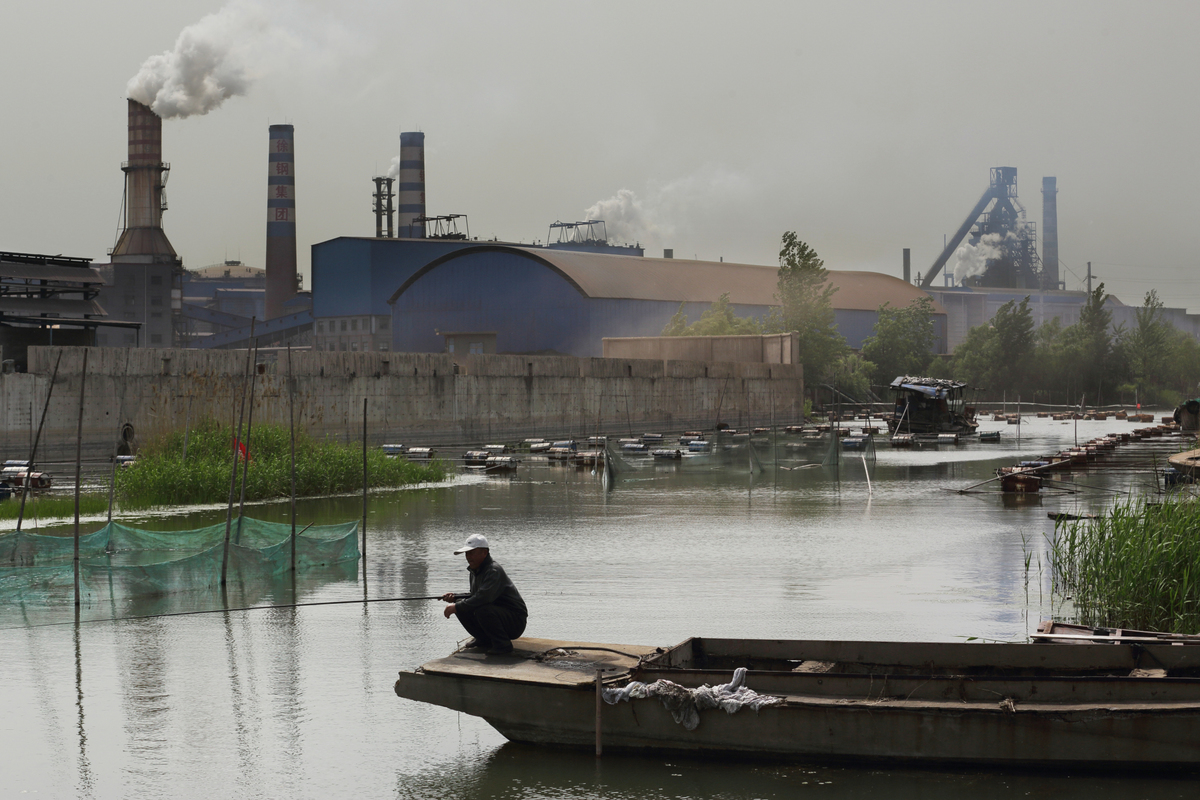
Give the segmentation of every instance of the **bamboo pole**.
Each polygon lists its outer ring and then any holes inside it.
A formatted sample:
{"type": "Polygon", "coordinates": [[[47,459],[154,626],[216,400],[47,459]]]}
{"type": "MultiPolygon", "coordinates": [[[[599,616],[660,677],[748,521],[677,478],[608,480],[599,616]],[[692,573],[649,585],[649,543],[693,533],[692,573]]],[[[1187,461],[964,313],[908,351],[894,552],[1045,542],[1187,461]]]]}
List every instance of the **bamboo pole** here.
{"type": "Polygon", "coordinates": [[[363,494],[361,536],[362,543],[361,548],[363,568],[363,574],[364,588],[366,584],[366,561],[367,547],[366,543],[367,521],[367,501],[368,479],[367,454],[367,405],[368,399],[364,396],[363,409],[362,439],[363,473],[363,494]]]}
{"type": "Polygon", "coordinates": [[[252,423],[257,372],[257,338],[253,342],[253,362],[250,377],[250,385],[245,442],[241,443],[245,450],[245,456],[243,460],[243,473],[240,494],[237,532],[235,536],[235,542],[240,543],[240,538],[243,526],[243,516],[249,460],[249,449],[252,430],[252,423]]]}
{"type": "MultiPolygon", "coordinates": [[[[110,485],[108,502],[107,523],[111,525],[115,490],[115,479],[118,451],[120,447],[122,427],[124,388],[121,394],[121,398],[118,404],[118,435],[114,444],[114,448],[111,459],[110,472],[110,485]]],[[[125,381],[122,386],[127,385],[129,362],[131,349],[126,347],[125,381]]]]}
{"type": "Polygon", "coordinates": [[[290,428],[290,461],[291,501],[290,505],[291,527],[291,569],[294,574],[296,567],[296,515],[295,448],[294,392],[294,379],[292,370],[291,347],[289,343],[287,353],[288,373],[289,424],[290,428]]]}
{"type": "Polygon", "coordinates": [[[249,380],[250,360],[251,354],[248,347],[247,352],[246,373],[243,384],[241,408],[238,414],[237,427],[231,432],[233,461],[227,509],[227,521],[223,549],[220,583],[224,587],[227,579],[227,570],[232,523],[232,512],[234,495],[236,487],[237,468],[239,455],[238,442],[241,431],[241,423],[245,409],[246,390],[249,380]]]}
{"type": "Polygon", "coordinates": [[[192,394],[189,392],[185,413],[185,435],[183,444],[182,461],[186,462],[189,438],[190,430],[190,408],[192,401],[192,394]]]}
{"type": "Polygon", "coordinates": [[[84,411],[86,374],[89,350],[84,347],[83,362],[81,373],[81,379],[77,428],[76,468],[75,475],[74,510],[73,562],[74,574],[74,603],[76,608],[80,608],[81,602],[79,564],[80,558],[80,498],[82,427],[84,411]]]}
{"type": "MultiPolygon", "coordinates": [[[[39,424],[31,445],[30,455],[27,463],[25,477],[23,482],[21,500],[16,526],[16,532],[20,533],[27,498],[34,467],[34,462],[38,445],[48,409],[62,356],[62,350],[60,349],[53,370],[43,410],[39,424]]],[[[32,412],[29,419],[32,427],[32,412]]]]}

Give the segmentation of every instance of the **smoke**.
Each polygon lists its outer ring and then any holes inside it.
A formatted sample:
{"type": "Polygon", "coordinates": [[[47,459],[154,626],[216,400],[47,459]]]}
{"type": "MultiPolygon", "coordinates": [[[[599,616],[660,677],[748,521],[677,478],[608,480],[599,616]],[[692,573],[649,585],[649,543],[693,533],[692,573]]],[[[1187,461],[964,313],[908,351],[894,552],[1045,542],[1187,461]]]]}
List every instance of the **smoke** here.
{"type": "Polygon", "coordinates": [[[327,76],[346,55],[363,51],[358,36],[339,23],[299,0],[231,0],[224,7],[182,30],[172,49],[148,58],[127,85],[127,95],[165,118],[182,118],[209,113],[230,98],[245,95],[256,80],[270,73],[287,71],[290,75],[300,70],[323,71],[327,76]]]}
{"type": "Polygon", "coordinates": [[[399,175],[399,170],[400,156],[397,155],[392,158],[391,163],[386,173],[386,177],[393,179],[398,179],[399,175]]]}
{"type": "Polygon", "coordinates": [[[715,220],[728,213],[729,207],[736,207],[749,192],[749,182],[744,175],[718,167],[707,167],[696,174],[659,185],[651,185],[642,196],[631,190],[623,188],[610,198],[598,201],[584,211],[586,220],[604,220],[609,238],[618,243],[639,243],[648,250],[670,245],[678,237],[688,237],[711,226],[715,220]]]}
{"type": "Polygon", "coordinates": [[[983,274],[987,267],[989,261],[1001,258],[1005,255],[1005,246],[1008,240],[1016,240],[1015,236],[1011,231],[1006,234],[993,233],[984,235],[976,245],[965,243],[956,249],[954,256],[953,274],[956,283],[961,284],[964,279],[983,274]]]}

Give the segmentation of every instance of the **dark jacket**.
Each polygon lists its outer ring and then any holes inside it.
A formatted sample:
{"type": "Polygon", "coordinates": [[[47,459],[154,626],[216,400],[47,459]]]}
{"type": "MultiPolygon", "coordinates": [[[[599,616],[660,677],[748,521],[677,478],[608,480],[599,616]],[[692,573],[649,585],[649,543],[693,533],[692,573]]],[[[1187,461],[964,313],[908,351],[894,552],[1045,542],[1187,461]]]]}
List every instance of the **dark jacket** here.
{"type": "Polygon", "coordinates": [[[470,594],[455,594],[455,604],[458,609],[467,610],[476,610],[485,605],[493,603],[500,607],[508,609],[527,617],[527,607],[515,586],[502,567],[489,555],[476,570],[467,567],[470,575],[470,594]]]}

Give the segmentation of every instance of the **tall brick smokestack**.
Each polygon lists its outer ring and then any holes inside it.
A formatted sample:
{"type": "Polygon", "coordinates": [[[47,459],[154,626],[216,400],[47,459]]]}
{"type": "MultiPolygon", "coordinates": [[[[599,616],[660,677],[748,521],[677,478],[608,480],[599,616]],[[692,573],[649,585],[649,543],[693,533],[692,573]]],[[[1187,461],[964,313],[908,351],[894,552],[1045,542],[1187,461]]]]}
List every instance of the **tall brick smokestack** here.
{"type": "Polygon", "coordinates": [[[1043,177],[1043,216],[1042,241],[1043,289],[1059,289],[1059,251],[1057,217],[1057,192],[1056,177],[1043,177]]]}
{"type": "Polygon", "coordinates": [[[265,314],[270,320],[284,315],[284,303],[297,293],[296,275],[297,269],[295,214],[294,141],[294,127],[290,125],[271,125],[269,146],[266,257],[265,261],[266,281],[265,314]]]}
{"type": "Polygon", "coordinates": [[[400,156],[397,186],[397,234],[403,238],[426,238],[425,223],[413,221],[426,215],[425,186],[424,132],[401,132],[400,137],[400,156]]]}
{"type": "Polygon", "coordinates": [[[164,176],[170,167],[162,162],[162,120],[149,107],[129,98],[128,103],[128,161],[121,167],[126,176],[126,202],[125,227],[112,254],[115,257],[140,256],[137,260],[152,263],[177,260],[177,255],[162,229],[164,176]]]}

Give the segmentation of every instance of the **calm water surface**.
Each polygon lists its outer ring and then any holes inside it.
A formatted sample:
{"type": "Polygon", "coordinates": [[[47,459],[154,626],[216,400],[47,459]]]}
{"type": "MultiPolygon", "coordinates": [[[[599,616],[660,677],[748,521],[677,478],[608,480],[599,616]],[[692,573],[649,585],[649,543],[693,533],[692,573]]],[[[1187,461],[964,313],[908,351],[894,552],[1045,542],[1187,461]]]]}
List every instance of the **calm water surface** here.
{"type": "MultiPolygon", "coordinates": [[[[689,636],[960,641],[968,637],[1020,641],[1052,608],[1044,569],[1050,511],[1101,508],[1112,495],[1096,491],[1007,502],[997,494],[962,495],[946,491],[988,479],[995,468],[1072,443],[1075,425],[1037,419],[1021,429],[1000,425],[1005,441],[903,451],[880,448],[869,488],[859,455],[847,453],[841,468],[796,469],[823,457],[824,447],[784,447],[759,453],[765,470],[751,477],[745,450],[665,464],[629,459],[634,469],[607,492],[591,473],[528,461],[513,479],[463,478],[447,486],[374,494],[369,501],[367,583],[353,568],[252,586],[136,602],[93,596],[76,626],[69,596],[52,607],[0,608],[0,664],[4,694],[0,728],[0,797],[522,798],[1045,797],[1200,797],[1196,777],[1127,777],[754,763],[568,752],[510,744],[480,719],[395,697],[394,673],[448,654],[465,635],[436,602],[395,602],[118,620],[114,617],[261,604],[427,595],[466,588],[465,563],[451,553],[470,532],[484,532],[531,607],[529,636],[669,646],[689,636]]],[[[361,512],[360,498],[302,501],[301,522],[354,520],[361,512]]],[[[1093,486],[1151,489],[1149,474],[1074,474],[1072,480],[1093,486]]],[[[216,510],[134,521],[149,527],[183,529],[224,519],[216,510]]],[[[1111,421],[1078,423],[1083,439],[1137,426],[1111,421]]],[[[255,506],[253,516],[284,520],[285,505],[255,506]]]]}

